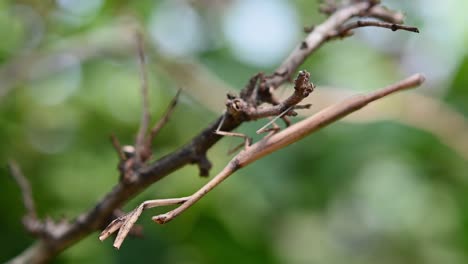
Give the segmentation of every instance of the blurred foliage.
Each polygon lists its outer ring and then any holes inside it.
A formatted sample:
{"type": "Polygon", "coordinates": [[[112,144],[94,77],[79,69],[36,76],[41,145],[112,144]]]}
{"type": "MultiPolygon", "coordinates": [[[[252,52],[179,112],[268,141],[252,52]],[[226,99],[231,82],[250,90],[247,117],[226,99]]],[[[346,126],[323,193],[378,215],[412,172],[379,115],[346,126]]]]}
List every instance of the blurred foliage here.
{"type": "MultiPolygon", "coordinates": [[[[121,36],[116,28],[140,23],[148,40],[149,70],[153,121],[161,115],[178,87],[173,76],[169,76],[161,65],[162,59],[183,62],[187,60],[198,62],[234,88],[241,89],[250,76],[260,71],[271,72],[281,60],[250,61],[239,55],[242,50],[231,41],[224,18],[231,16],[232,5],[256,3],[266,7],[252,10],[254,15],[269,14],[268,6],[279,5],[285,16],[277,16],[271,21],[293,16],[281,23],[298,36],[275,51],[285,56],[300,39],[302,26],[320,23],[325,17],[317,12],[317,1],[220,1],[210,0],[188,1],[126,1],[102,0],[8,1],[0,1],[0,160],[1,216],[0,261],[5,261],[18,254],[34,241],[22,228],[21,219],[24,211],[19,190],[8,174],[6,163],[9,158],[17,160],[31,182],[40,217],[72,218],[93,206],[118,181],[117,158],[108,138],[114,132],[124,144],[132,143],[138,127],[141,101],[138,64],[131,36],[121,36]]],[[[175,263],[468,263],[467,161],[426,132],[394,122],[382,121],[370,124],[335,124],[242,170],[175,221],[163,226],[152,224],[150,217],[165,208],[145,212],[139,221],[144,227],[144,239],[128,238],[120,251],[115,251],[110,241],[99,242],[95,233],[67,250],[56,259],[54,263],[117,263],[140,262],[175,263]]],[[[423,71],[428,77],[428,83],[422,91],[446,102],[466,115],[468,102],[467,29],[443,22],[466,25],[464,1],[455,0],[427,5],[422,1],[386,1],[390,7],[403,10],[411,21],[423,31],[420,35],[376,29],[364,29],[352,38],[327,44],[303,64],[319,85],[334,85],[357,90],[369,90],[396,80],[410,72],[423,71]],[[432,22],[435,16],[443,27],[442,31],[432,22]]],[[[212,112],[184,93],[174,116],[155,141],[155,156],[160,157],[182,145],[222,112],[212,112]]],[[[151,187],[123,208],[128,211],[145,199],[175,197],[190,194],[207,181],[198,177],[195,166],[187,166],[151,187]]],[[[229,159],[225,151],[238,143],[237,139],[225,138],[209,152],[215,174],[229,159]]],[[[263,26],[262,32],[238,36],[240,40],[265,41],[274,48],[278,40],[270,37],[287,33],[263,26]]],[[[240,131],[252,134],[263,122],[243,125],[240,131]]],[[[207,100],[224,101],[206,94],[207,100]]],[[[261,50],[253,50],[261,56],[269,56],[261,50]]]]}
{"type": "Polygon", "coordinates": [[[468,107],[466,103],[468,100],[468,93],[466,92],[468,88],[468,75],[466,74],[468,71],[468,57],[465,57],[461,62],[460,66],[458,70],[455,75],[451,88],[447,96],[447,100],[453,104],[457,109],[461,111],[465,114],[468,114],[468,107]]]}

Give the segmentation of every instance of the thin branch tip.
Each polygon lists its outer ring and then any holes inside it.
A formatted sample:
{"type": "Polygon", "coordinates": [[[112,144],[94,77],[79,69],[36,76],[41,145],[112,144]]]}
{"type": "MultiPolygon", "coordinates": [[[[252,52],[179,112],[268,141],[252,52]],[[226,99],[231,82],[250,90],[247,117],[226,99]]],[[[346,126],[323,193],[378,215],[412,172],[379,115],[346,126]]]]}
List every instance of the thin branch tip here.
{"type": "Polygon", "coordinates": [[[147,147],[147,149],[151,149],[151,145],[154,139],[163,127],[167,124],[179,101],[180,96],[182,92],[182,88],[179,88],[160,119],[159,119],[157,123],[152,127],[146,143],[147,147]]]}
{"type": "MultiPolygon", "coordinates": [[[[10,173],[16,183],[20,189],[23,201],[23,204],[26,210],[26,214],[25,216],[34,222],[38,221],[37,218],[37,214],[35,205],[32,193],[32,189],[29,181],[24,175],[18,163],[11,159],[8,162],[10,173]]],[[[25,223],[26,230],[31,231],[28,225],[25,223]]]]}
{"type": "Polygon", "coordinates": [[[416,77],[418,80],[419,84],[420,84],[424,83],[426,79],[424,75],[420,73],[418,73],[417,72],[416,77]]]}
{"type": "Polygon", "coordinates": [[[147,132],[151,118],[149,107],[149,89],[145,55],[144,50],[143,36],[140,32],[136,32],[136,36],[137,52],[139,65],[140,77],[140,86],[142,101],[142,111],[141,116],[140,127],[137,133],[135,142],[136,152],[136,161],[138,164],[144,162],[146,158],[145,152],[147,152],[147,147],[145,144],[145,136],[147,132]]]}
{"type": "Polygon", "coordinates": [[[334,34],[330,36],[331,38],[336,37],[342,37],[340,38],[350,35],[348,34],[352,34],[352,30],[354,29],[366,27],[373,27],[386,28],[391,30],[392,31],[402,30],[410,32],[419,33],[419,29],[416,27],[403,25],[403,24],[396,23],[383,21],[371,20],[356,20],[358,21],[351,22],[348,24],[344,26],[334,34]]]}
{"type": "Polygon", "coordinates": [[[403,89],[409,89],[417,87],[423,84],[424,83],[426,79],[424,75],[420,73],[416,73],[405,79],[400,82],[403,89]]]}

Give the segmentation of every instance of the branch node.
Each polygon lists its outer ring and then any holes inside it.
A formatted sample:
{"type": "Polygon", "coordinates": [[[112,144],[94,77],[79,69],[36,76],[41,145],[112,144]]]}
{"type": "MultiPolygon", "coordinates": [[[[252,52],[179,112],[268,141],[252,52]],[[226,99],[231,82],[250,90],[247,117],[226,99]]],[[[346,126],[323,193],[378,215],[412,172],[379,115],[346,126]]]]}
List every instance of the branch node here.
{"type": "Polygon", "coordinates": [[[204,177],[208,177],[209,175],[209,171],[210,171],[212,167],[212,164],[209,160],[206,155],[206,153],[202,153],[204,154],[198,154],[194,160],[194,164],[195,162],[198,166],[199,170],[199,176],[204,177]]]}

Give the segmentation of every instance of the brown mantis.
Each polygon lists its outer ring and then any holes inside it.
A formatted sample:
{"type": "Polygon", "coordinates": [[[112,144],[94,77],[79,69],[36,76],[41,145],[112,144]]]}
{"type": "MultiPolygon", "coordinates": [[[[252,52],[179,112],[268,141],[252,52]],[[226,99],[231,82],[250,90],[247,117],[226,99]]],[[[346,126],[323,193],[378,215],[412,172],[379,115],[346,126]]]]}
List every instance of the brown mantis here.
{"type": "Polygon", "coordinates": [[[240,168],[244,167],[258,159],[299,140],[319,129],[330,124],[339,119],[359,109],[376,100],[396,92],[421,85],[424,81],[424,77],[420,74],[415,74],[401,81],[370,93],[363,95],[357,95],[330,106],[324,109],[312,116],[294,124],[287,128],[276,133],[272,132],[259,141],[243,150],[233,157],[229,163],[212,179],[197,191],[189,196],[180,198],[152,200],[146,201],[141,204],[135,209],[129,213],[116,219],[108,225],[106,229],[100,234],[99,239],[103,240],[109,237],[113,233],[119,230],[116,238],[114,242],[114,247],[119,248],[130,230],[141,214],[143,210],[155,207],[162,206],[180,204],[177,208],[166,213],[155,216],[151,219],[160,224],[166,223],[172,220],[190,207],[240,168]]]}

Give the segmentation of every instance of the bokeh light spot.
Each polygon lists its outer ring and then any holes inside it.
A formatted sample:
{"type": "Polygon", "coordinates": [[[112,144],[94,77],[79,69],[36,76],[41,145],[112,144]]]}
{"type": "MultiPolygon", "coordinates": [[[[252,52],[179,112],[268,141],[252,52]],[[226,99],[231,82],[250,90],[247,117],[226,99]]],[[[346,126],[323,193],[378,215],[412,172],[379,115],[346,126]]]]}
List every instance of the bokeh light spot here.
{"type": "Polygon", "coordinates": [[[297,42],[299,35],[298,29],[300,28],[298,24],[296,12],[287,1],[275,0],[238,0],[225,16],[224,27],[225,36],[232,51],[241,61],[252,65],[261,66],[269,66],[279,62],[294,46],[297,42]]]}

